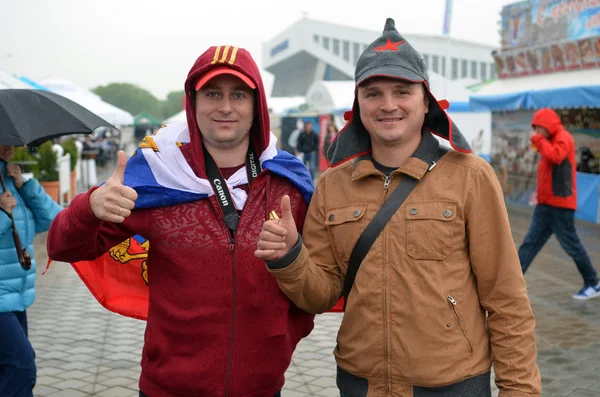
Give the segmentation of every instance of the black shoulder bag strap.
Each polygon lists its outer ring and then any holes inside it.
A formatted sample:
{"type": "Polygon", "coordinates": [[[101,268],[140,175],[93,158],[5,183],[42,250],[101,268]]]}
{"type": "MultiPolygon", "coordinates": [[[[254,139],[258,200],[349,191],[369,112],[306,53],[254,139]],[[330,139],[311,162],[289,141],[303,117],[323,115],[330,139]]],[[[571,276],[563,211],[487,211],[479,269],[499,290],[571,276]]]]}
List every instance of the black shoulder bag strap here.
{"type": "MultiPolygon", "coordinates": [[[[359,238],[352,251],[349,259],[347,272],[344,283],[344,311],[347,304],[349,294],[353,286],[356,275],[363,260],[379,235],[385,226],[409,195],[419,181],[407,175],[403,175],[401,181],[397,187],[384,203],[370,223],[367,226],[359,238]]],[[[435,167],[437,161],[450,149],[439,146],[426,173],[435,167]]]]}
{"type": "MultiPolygon", "coordinates": [[[[235,234],[240,217],[233,201],[225,180],[214,160],[207,150],[203,148],[204,152],[206,169],[207,176],[218,201],[224,217],[224,222],[231,232],[232,238],[235,234]]],[[[257,160],[258,157],[254,151],[251,144],[249,145],[246,160],[246,169],[249,187],[262,170],[260,164],[257,160]]]]}

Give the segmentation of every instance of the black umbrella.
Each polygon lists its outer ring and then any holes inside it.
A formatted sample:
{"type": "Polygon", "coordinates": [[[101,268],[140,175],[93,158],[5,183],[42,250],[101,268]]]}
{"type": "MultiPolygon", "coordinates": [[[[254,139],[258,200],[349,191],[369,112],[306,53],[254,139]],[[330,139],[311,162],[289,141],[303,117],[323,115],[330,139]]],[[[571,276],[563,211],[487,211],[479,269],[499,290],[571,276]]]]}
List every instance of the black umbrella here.
{"type": "Polygon", "coordinates": [[[62,96],[48,91],[23,89],[5,89],[0,91],[0,145],[31,146],[36,146],[47,140],[63,135],[92,133],[96,128],[103,126],[114,128],[112,125],[80,105],[62,96]]]}
{"type": "MultiPolygon", "coordinates": [[[[0,89],[0,145],[29,146],[36,146],[50,139],[64,135],[92,133],[96,128],[103,126],[115,128],[112,125],[80,105],[62,96],[48,91],[23,89],[0,89]]],[[[12,222],[13,236],[20,263],[24,269],[29,270],[31,266],[31,260],[28,250],[22,246],[12,215],[8,214],[12,222]]],[[[7,191],[1,173],[0,181],[3,191],[7,191]]]]}

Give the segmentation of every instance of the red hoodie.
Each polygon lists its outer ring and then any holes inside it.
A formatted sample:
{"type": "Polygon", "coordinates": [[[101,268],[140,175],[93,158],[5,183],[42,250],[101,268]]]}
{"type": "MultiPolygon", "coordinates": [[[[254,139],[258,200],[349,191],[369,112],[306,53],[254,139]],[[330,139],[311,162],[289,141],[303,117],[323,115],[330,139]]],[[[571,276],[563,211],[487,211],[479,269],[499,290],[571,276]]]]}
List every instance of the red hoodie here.
{"type": "MultiPolygon", "coordinates": [[[[149,309],[141,365],[140,389],[150,397],[254,397],[273,396],[284,385],[284,374],[289,365],[296,344],[312,330],[314,317],[296,308],[280,290],[275,278],[267,272],[265,263],[254,256],[259,233],[271,210],[281,213],[279,206],[282,195],[290,195],[295,222],[301,230],[307,207],[306,201],[293,183],[264,169],[253,182],[237,228],[236,237],[233,244],[215,195],[198,201],[165,207],[135,210],[122,224],[99,221],[89,207],[89,192],[75,198],[70,206],[55,219],[49,232],[47,245],[49,257],[54,260],[69,262],[95,259],[126,238],[138,234],[150,240],[148,260],[149,309]]],[[[198,58],[191,70],[185,84],[190,142],[181,148],[190,155],[192,169],[202,178],[206,175],[202,145],[195,117],[194,98],[194,83],[211,68],[225,64],[247,75],[256,85],[256,115],[251,130],[251,141],[259,157],[269,143],[269,118],[264,89],[258,68],[246,49],[223,46],[212,47],[198,58]]]]}
{"type": "Polygon", "coordinates": [[[533,126],[540,126],[546,129],[550,135],[547,140],[542,134],[536,134],[530,139],[541,155],[541,159],[538,168],[537,200],[539,204],[576,210],[577,206],[576,189],[576,170],[575,147],[574,141],[571,135],[562,124],[560,118],[553,109],[541,109],[534,114],[532,121],[533,126]]]}

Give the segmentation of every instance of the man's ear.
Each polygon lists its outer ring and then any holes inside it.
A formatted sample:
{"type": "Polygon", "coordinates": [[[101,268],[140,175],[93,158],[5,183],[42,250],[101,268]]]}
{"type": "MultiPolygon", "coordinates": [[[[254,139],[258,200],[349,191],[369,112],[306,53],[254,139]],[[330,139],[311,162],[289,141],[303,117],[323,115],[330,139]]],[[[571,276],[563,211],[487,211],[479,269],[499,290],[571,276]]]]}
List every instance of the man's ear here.
{"type": "Polygon", "coordinates": [[[421,84],[424,98],[424,103],[426,108],[426,112],[424,113],[428,113],[429,109],[430,102],[429,99],[428,90],[424,83],[421,84]]]}

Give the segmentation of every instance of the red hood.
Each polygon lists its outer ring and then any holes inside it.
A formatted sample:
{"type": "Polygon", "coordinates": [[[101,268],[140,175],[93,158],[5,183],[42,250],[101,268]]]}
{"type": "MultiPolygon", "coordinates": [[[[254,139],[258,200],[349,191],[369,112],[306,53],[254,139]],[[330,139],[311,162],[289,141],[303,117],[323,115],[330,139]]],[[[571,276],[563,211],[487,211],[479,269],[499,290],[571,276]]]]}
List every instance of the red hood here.
{"type": "Polygon", "coordinates": [[[531,122],[532,126],[536,125],[545,128],[552,137],[558,132],[564,128],[561,121],[559,115],[553,110],[548,108],[537,110],[537,112],[534,115],[531,122]]]}
{"type": "Polygon", "coordinates": [[[204,157],[202,147],[202,141],[195,115],[195,83],[205,74],[213,68],[227,66],[242,73],[251,79],[256,84],[256,115],[250,131],[251,144],[259,157],[268,145],[270,132],[270,121],[264,88],[258,67],[248,51],[242,48],[230,46],[213,46],[199,56],[189,72],[184,86],[185,94],[187,120],[192,148],[195,168],[199,176],[206,176],[204,157]]]}

